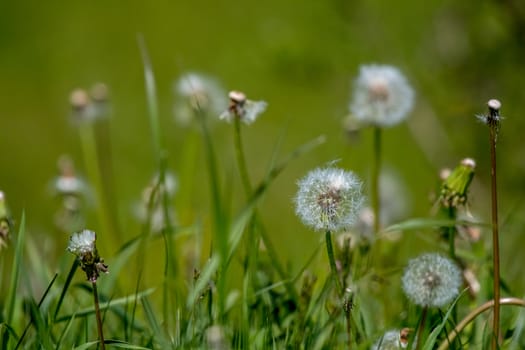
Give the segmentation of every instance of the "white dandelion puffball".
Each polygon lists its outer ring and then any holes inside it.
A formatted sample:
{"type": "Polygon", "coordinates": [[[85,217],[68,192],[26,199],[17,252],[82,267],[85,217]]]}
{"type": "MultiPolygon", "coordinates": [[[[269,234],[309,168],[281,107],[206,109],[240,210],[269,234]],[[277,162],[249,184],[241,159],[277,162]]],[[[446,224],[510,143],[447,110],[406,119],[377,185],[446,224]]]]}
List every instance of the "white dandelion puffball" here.
{"type": "Polygon", "coordinates": [[[429,253],[410,260],[402,278],[402,283],[403,289],[408,298],[415,304],[424,307],[441,307],[449,303],[458,295],[462,282],[461,272],[454,262],[447,258],[435,253],[429,253]]]}
{"type": "Polygon", "coordinates": [[[83,230],[83,231],[75,233],[71,237],[67,249],[70,252],[80,257],[88,253],[93,254],[95,250],[95,245],[96,237],[95,232],[88,230],[83,230]]]}
{"type": "Polygon", "coordinates": [[[338,168],[331,167],[327,168],[318,168],[310,172],[302,179],[298,183],[299,188],[295,200],[297,215],[305,225],[310,227],[317,231],[340,231],[350,226],[356,219],[360,208],[363,202],[363,197],[361,193],[361,182],[353,172],[347,171],[338,168]]]}
{"type": "Polygon", "coordinates": [[[366,65],[361,66],[359,75],[354,84],[353,98],[350,104],[350,109],[356,120],[361,123],[384,127],[392,126],[404,120],[413,107],[414,91],[404,76],[397,68],[387,65],[366,65]]]}

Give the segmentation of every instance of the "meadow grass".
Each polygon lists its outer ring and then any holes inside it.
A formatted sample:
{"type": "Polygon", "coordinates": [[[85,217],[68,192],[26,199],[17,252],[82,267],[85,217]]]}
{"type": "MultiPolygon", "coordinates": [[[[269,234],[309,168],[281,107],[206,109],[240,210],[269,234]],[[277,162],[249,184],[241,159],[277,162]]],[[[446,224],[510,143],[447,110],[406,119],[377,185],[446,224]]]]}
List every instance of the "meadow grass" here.
{"type": "MultiPolygon", "coordinates": [[[[330,134],[307,140],[285,156],[276,151],[263,178],[258,181],[251,178],[243,142],[243,121],[255,106],[263,113],[261,101],[231,99],[228,110],[232,118],[232,142],[240,184],[231,180],[231,170],[219,162],[209,122],[215,116],[208,104],[209,98],[194,86],[194,99],[188,102],[197,130],[193,136],[200,139],[208,181],[210,218],[196,219],[191,225],[183,226],[175,222],[169,184],[168,154],[175,152],[166,148],[158,110],[155,77],[144,40],[139,38],[149,110],[150,137],[156,166],[154,179],[144,199],[145,215],[141,230],[125,242],[110,215],[108,188],[104,188],[92,119],[79,127],[79,141],[83,146],[88,179],[95,193],[100,231],[96,233],[97,247],[92,251],[68,249],[78,256],[64,252],[55,266],[37,251],[38,244],[26,231],[26,221],[31,219],[31,213],[13,213],[12,219],[5,210],[0,211],[2,242],[6,244],[0,255],[2,290],[0,341],[1,349],[88,349],[92,348],[157,349],[402,349],[472,349],[499,348],[520,349],[525,345],[523,299],[513,296],[500,298],[500,287],[506,295],[512,292],[500,281],[497,227],[497,206],[494,202],[492,224],[463,217],[475,164],[462,162],[442,179],[435,199],[436,214],[423,218],[410,218],[394,223],[382,218],[388,206],[382,202],[381,169],[381,134],[387,125],[371,123],[374,133],[371,219],[363,215],[364,209],[358,182],[340,177],[344,172],[331,173],[337,164],[318,164],[332,177],[325,183],[303,181],[298,185],[315,186],[306,190],[307,211],[296,209],[306,225],[324,233],[327,260],[319,258],[324,246],[305,253],[301,268],[294,272],[287,267],[287,258],[276,249],[260,211],[261,202],[278,177],[292,164],[323,144],[330,134]],[[410,264],[395,257],[395,248],[416,231],[440,256],[434,266],[425,266],[413,277],[410,264]],[[494,228],[494,246],[488,247],[478,241],[476,230],[494,228]],[[238,186],[241,190],[240,207],[233,206],[232,194],[238,186]],[[162,271],[153,270],[147,262],[154,258],[162,260],[162,271]],[[392,297],[404,307],[401,312],[391,312],[392,297]],[[461,281],[449,285],[448,279],[453,271],[461,281]],[[402,272],[406,297],[400,291],[402,272]],[[105,273],[104,257],[109,263],[109,273],[105,273]],[[109,246],[119,247],[111,257],[109,246]],[[154,274],[159,282],[151,282],[154,274]]],[[[493,202],[497,200],[494,130],[490,124],[493,167],[493,202]]],[[[374,86],[373,94],[382,102],[385,86],[374,86]]],[[[195,141],[189,140],[189,154],[195,154],[195,141]]],[[[414,251],[414,257],[426,252],[414,251]]]]}

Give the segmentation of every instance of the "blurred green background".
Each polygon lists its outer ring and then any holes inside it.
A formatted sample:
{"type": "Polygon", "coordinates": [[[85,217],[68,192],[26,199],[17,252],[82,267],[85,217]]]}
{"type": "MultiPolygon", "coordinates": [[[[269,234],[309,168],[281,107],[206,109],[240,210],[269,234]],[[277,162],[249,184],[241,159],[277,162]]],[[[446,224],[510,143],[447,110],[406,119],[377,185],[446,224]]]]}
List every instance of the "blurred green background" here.
{"type": "MultiPolygon", "coordinates": [[[[397,65],[416,89],[416,105],[407,123],[384,131],[384,166],[403,180],[407,193],[398,200],[410,202],[410,209],[399,219],[429,215],[432,204],[428,195],[436,186],[439,168],[455,166],[465,156],[477,160],[477,171],[470,198],[470,209],[481,221],[489,221],[489,165],[488,130],[474,118],[485,111],[489,98],[501,99],[504,118],[498,142],[500,204],[504,279],[515,280],[517,293],[523,293],[521,267],[525,261],[523,253],[525,149],[522,136],[525,124],[521,109],[525,100],[525,3],[517,0],[503,1],[324,1],[93,1],[83,2],[0,1],[0,115],[3,133],[0,139],[0,188],[5,192],[15,219],[25,209],[30,233],[47,251],[62,254],[68,238],[57,235],[52,221],[58,202],[49,194],[49,183],[57,174],[56,161],[61,154],[71,154],[80,174],[84,174],[77,130],[70,120],[69,93],[76,87],[88,88],[97,82],[105,82],[110,90],[111,112],[105,157],[112,157],[112,194],[123,241],[140,233],[140,224],[133,218],[133,207],[156,169],[148,121],[142,63],[136,37],[141,32],[148,48],[157,81],[163,135],[166,139],[170,169],[179,174],[186,165],[182,161],[189,129],[178,126],[173,117],[174,83],[185,71],[196,71],[218,78],[226,90],[238,89],[246,92],[249,98],[268,100],[269,108],[256,123],[244,129],[247,155],[253,181],[259,181],[265,174],[279,138],[284,137],[278,158],[318,135],[325,134],[328,142],[289,166],[270,189],[261,206],[261,214],[283,259],[295,270],[306,261],[322,238],[303,227],[295,216],[292,202],[297,179],[313,168],[337,159],[340,166],[354,170],[364,179],[368,178],[371,159],[371,130],[364,130],[356,141],[348,139],[342,126],[348,111],[352,82],[361,64],[378,63],[397,65]]],[[[179,189],[192,203],[178,203],[177,211],[193,212],[193,218],[205,217],[209,208],[205,160],[198,157],[191,185],[180,179],[179,189]]],[[[236,173],[230,124],[214,123],[212,130],[223,178],[236,173]]],[[[399,248],[412,257],[421,241],[416,236],[405,239],[399,248]]],[[[243,196],[239,186],[235,185],[234,202],[241,203],[243,196]]],[[[103,255],[110,256],[117,248],[99,247],[103,255]]],[[[94,214],[87,226],[98,229],[94,214]]],[[[490,234],[487,230],[482,237],[490,244],[490,234]]]]}

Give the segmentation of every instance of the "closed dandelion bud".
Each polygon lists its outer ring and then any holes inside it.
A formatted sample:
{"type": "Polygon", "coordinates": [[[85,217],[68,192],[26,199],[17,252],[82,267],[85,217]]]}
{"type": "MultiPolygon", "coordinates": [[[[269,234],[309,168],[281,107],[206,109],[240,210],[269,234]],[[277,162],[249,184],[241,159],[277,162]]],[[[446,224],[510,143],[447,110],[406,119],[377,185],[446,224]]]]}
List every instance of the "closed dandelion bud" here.
{"type": "Polygon", "coordinates": [[[414,91],[404,76],[397,68],[387,65],[365,65],[360,67],[360,73],[354,84],[353,98],[350,104],[350,110],[356,121],[366,124],[382,127],[392,126],[404,120],[413,107],[414,91]]]}
{"type": "Polygon", "coordinates": [[[86,272],[87,279],[91,282],[96,282],[101,272],[108,273],[108,266],[104,264],[104,260],[99,256],[96,246],[96,236],[95,232],[88,230],[83,230],[83,231],[75,233],[71,236],[67,249],[70,252],[76,256],[80,263],[82,270],[86,272]]]}
{"type": "Polygon", "coordinates": [[[348,227],[355,222],[360,208],[363,202],[363,197],[361,193],[361,182],[353,172],[347,171],[332,167],[327,168],[318,168],[310,172],[302,179],[298,183],[298,192],[295,199],[296,209],[296,214],[306,226],[310,227],[317,231],[341,231],[348,227]]]}
{"type": "Polygon", "coordinates": [[[441,202],[444,207],[453,207],[455,208],[466,203],[467,199],[467,194],[468,188],[473,179],[475,167],[476,165],[474,160],[470,158],[464,158],[461,162],[446,178],[442,184],[441,195],[441,202]]]}
{"type": "Polygon", "coordinates": [[[239,118],[242,122],[246,124],[250,124],[254,122],[260,114],[266,110],[267,106],[267,102],[263,101],[254,101],[247,99],[245,93],[238,91],[231,91],[228,96],[230,101],[228,109],[220,115],[220,119],[232,122],[235,118],[239,118]]]}
{"type": "Polygon", "coordinates": [[[454,262],[438,254],[432,253],[422,255],[417,258],[410,260],[402,278],[402,283],[403,289],[407,297],[415,304],[424,307],[441,307],[449,303],[458,295],[462,280],[461,272],[454,262]]]}

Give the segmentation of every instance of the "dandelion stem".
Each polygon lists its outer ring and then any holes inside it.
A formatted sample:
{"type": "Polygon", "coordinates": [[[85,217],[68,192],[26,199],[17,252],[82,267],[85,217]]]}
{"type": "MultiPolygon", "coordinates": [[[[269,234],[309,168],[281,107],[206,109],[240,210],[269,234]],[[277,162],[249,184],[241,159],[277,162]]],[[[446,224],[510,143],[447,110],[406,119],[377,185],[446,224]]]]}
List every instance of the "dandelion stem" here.
{"type": "Polygon", "coordinates": [[[92,123],[85,123],[79,129],[84,160],[87,173],[95,189],[97,204],[96,206],[99,223],[104,233],[103,237],[115,237],[111,222],[103,185],[99,163],[99,159],[97,149],[94,126],[92,123]]]}
{"type": "Polygon", "coordinates": [[[252,187],[250,182],[249,175],[247,169],[246,160],[242,141],[241,132],[241,128],[240,124],[241,124],[240,118],[236,117],[234,120],[234,138],[236,155],[241,181],[243,185],[246,195],[249,196],[252,191],[252,187]]]}
{"type": "Polygon", "coordinates": [[[377,126],[374,127],[373,142],[373,146],[374,158],[372,167],[371,182],[371,199],[374,216],[374,233],[377,234],[380,228],[380,195],[379,182],[381,163],[381,128],[377,126]]]}
{"type": "Polygon", "coordinates": [[[496,144],[497,124],[493,125],[489,125],[490,135],[491,172],[491,192],[492,214],[493,247],[493,285],[494,303],[493,328],[492,349],[494,350],[498,348],[498,343],[500,327],[499,325],[500,321],[500,267],[499,244],[498,218],[497,195],[496,160],[496,144]]]}
{"type": "Polygon", "coordinates": [[[418,330],[415,341],[416,343],[415,350],[419,350],[423,336],[426,320],[428,312],[428,307],[424,307],[422,311],[421,319],[418,328],[418,330]]]}
{"type": "Polygon", "coordinates": [[[335,261],[334,251],[333,249],[331,235],[331,231],[327,230],[325,235],[327,251],[331,270],[333,279],[336,284],[337,292],[340,297],[344,296],[343,295],[343,288],[339,278],[335,261]]]}
{"type": "Polygon", "coordinates": [[[95,311],[97,323],[97,327],[99,338],[100,346],[101,350],[105,350],[105,344],[102,325],[102,320],[100,312],[99,302],[97,289],[96,282],[92,282],[94,299],[95,311]]]}

